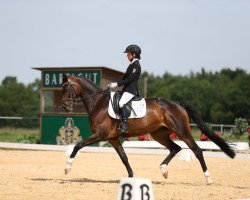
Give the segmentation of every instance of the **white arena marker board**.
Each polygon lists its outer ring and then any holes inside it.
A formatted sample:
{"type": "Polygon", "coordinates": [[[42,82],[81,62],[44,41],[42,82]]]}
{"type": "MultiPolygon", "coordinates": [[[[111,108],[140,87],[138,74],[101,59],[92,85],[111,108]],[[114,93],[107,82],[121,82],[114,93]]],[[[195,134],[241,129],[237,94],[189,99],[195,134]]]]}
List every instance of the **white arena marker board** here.
{"type": "Polygon", "coordinates": [[[117,200],[153,200],[152,182],[148,179],[136,178],[124,178],[120,180],[119,189],[118,193],[117,200]]]}
{"type": "Polygon", "coordinates": [[[180,157],[179,158],[180,160],[189,161],[194,161],[195,160],[195,156],[193,152],[189,149],[182,149],[180,153],[180,157]]]}

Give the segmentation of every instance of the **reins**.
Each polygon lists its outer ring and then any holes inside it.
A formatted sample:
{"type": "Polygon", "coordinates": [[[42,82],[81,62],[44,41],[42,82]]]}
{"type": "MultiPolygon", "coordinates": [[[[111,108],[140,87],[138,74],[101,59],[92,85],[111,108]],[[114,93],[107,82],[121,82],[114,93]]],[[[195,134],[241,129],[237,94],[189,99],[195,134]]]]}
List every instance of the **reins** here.
{"type": "Polygon", "coordinates": [[[80,99],[82,100],[82,101],[90,98],[100,94],[104,94],[109,96],[110,99],[110,90],[108,87],[107,89],[99,91],[99,92],[85,97],[80,99]]]}
{"type": "Polygon", "coordinates": [[[104,89],[106,90],[101,90],[97,93],[84,97],[79,97],[73,86],[74,84],[78,86],[77,84],[73,83],[72,83],[69,81],[65,83],[62,86],[62,87],[66,85],[69,85],[69,90],[72,94],[73,92],[72,98],[71,98],[67,101],[73,101],[75,103],[86,100],[90,98],[100,94],[104,94],[108,96],[110,99],[110,93],[111,89],[110,88],[104,89]]]}

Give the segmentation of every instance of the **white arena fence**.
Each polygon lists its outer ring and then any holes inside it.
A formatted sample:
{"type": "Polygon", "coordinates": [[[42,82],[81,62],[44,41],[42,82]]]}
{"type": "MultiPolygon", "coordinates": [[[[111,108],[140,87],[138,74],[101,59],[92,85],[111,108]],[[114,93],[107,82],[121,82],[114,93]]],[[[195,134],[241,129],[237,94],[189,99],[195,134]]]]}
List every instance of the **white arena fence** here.
{"type": "MultiPolygon", "coordinates": [[[[0,148],[19,149],[41,150],[48,150],[63,151],[67,150],[68,146],[70,146],[74,146],[72,145],[56,145],[36,144],[32,144],[14,143],[0,142],[0,148]]],[[[126,141],[123,143],[123,147],[127,149],[131,148],[150,149],[167,149],[156,141],[126,141]]],[[[201,149],[206,150],[220,150],[220,149],[217,145],[210,141],[196,141],[197,144],[201,149]]],[[[236,151],[246,151],[250,148],[247,142],[235,142],[237,143],[232,143],[232,145],[236,151]]],[[[177,144],[183,149],[189,149],[186,144],[182,141],[173,141],[177,144]]],[[[83,147],[86,148],[92,148],[90,149],[100,148],[101,146],[99,147],[83,147]]],[[[101,147],[104,149],[112,149],[112,147],[101,147]]]]}
{"type": "MultiPolygon", "coordinates": [[[[126,148],[142,148],[159,149],[165,149],[165,147],[155,141],[126,141],[123,143],[123,147],[126,148]]],[[[201,149],[206,150],[220,150],[220,149],[216,144],[211,141],[196,141],[197,144],[201,149]]],[[[237,151],[245,151],[249,149],[249,146],[247,142],[235,142],[237,143],[232,143],[233,148],[237,151]]],[[[189,149],[187,145],[182,141],[173,141],[183,149],[189,149]]]]}
{"type": "Polygon", "coordinates": [[[40,119],[37,117],[20,117],[16,116],[18,117],[8,116],[0,116],[0,119],[13,120],[18,120],[31,119],[40,119]]]}
{"type": "MultiPolygon", "coordinates": [[[[167,149],[153,141],[128,141],[123,143],[123,147],[124,147],[126,153],[131,154],[138,154],[159,155],[166,155],[170,153],[167,149]]],[[[54,145],[36,144],[32,144],[12,143],[0,142],[0,149],[8,149],[29,150],[52,151],[60,151],[65,152],[65,156],[69,156],[72,151],[74,145],[62,146],[64,145],[54,145]]],[[[113,153],[117,154],[113,147],[94,147],[88,146],[83,148],[78,152],[105,153],[113,153]]],[[[223,153],[225,152],[217,151],[204,151],[203,153],[205,157],[228,157],[223,153]]],[[[246,159],[250,159],[250,154],[248,153],[237,153],[236,158],[246,159]]],[[[244,149],[249,148],[248,144],[237,144],[236,147],[241,150],[244,149]]],[[[204,144],[208,144],[211,142],[201,142],[204,144]]],[[[177,154],[177,155],[181,155],[182,151],[177,154]]],[[[185,147],[183,150],[185,151],[185,147]]],[[[178,141],[174,141],[177,142],[178,144],[178,141]]]]}
{"type": "Polygon", "coordinates": [[[36,116],[0,116],[0,125],[1,127],[5,127],[16,128],[14,127],[23,128],[34,128],[39,127],[39,120],[40,118],[36,116]]]}

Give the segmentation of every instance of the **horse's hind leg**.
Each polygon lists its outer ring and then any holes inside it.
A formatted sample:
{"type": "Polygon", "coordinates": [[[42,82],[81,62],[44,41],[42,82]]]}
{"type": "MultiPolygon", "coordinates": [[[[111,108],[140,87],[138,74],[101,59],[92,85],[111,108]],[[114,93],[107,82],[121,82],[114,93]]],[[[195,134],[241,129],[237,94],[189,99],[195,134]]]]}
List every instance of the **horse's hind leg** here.
{"type": "Polygon", "coordinates": [[[170,134],[167,128],[162,128],[153,133],[151,133],[152,138],[164,146],[169,149],[170,153],[161,164],[160,167],[161,171],[163,176],[167,179],[168,175],[167,166],[171,160],[181,149],[181,147],[179,146],[170,139],[170,134]]]}
{"type": "Polygon", "coordinates": [[[199,161],[200,163],[204,174],[207,182],[207,184],[211,184],[213,181],[211,180],[210,173],[209,173],[204,159],[202,150],[201,149],[196,143],[191,135],[191,134],[192,133],[188,134],[182,136],[182,140],[186,143],[188,147],[192,150],[199,161]]]}
{"type": "Polygon", "coordinates": [[[182,116],[178,118],[178,119],[173,116],[172,117],[168,119],[169,125],[170,128],[171,126],[171,130],[169,131],[173,131],[178,137],[178,138],[183,140],[191,150],[192,150],[199,161],[201,165],[203,172],[206,178],[207,184],[211,184],[212,182],[211,178],[206,165],[203,155],[202,151],[198,145],[195,142],[191,134],[191,130],[187,114],[185,115],[179,115],[182,116]]]}

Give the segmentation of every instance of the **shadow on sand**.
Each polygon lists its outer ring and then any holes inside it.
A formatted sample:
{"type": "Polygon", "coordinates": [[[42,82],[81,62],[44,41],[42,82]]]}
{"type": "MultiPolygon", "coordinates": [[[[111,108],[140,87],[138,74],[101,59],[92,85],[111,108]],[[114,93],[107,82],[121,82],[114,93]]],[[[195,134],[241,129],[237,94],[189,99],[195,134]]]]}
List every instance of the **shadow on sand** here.
{"type": "MultiPolygon", "coordinates": [[[[43,182],[50,181],[59,182],[59,184],[72,183],[98,183],[117,184],[121,181],[119,180],[100,180],[84,178],[74,179],[60,179],[42,178],[34,178],[28,180],[34,181],[38,181],[43,182]]],[[[176,182],[158,181],[152,181],[152,184],[155,185],[163,185],[167,186],[169,185],[173,186],[174,185],[179,186],[181,185],[186,186],[190,186],[199,187],[202,185],[199,183],[181,182],[176,182]]],[[[231,187],[237,189],[250,189],[249,187],[239,186],[238,186],[231,185],[227,187],[231,187]]],[[[214,186],[218,187],[222,186],[221,184],[217,183],[213,183],[210,187],[214,186]]],[[[204,186],[206,186],[206,185],[204,182],[204,186]]]]}
{"type": "MultiPolygon", "coordinates": [[[[34,178],[29,180],[35,181],[39,181],[43,182],[44,180],[44,182],[49,181],[59,181],[60,184],[69,183],[69,182],[74,183],[106,183],[110,184],[111,182],[111,184],[115,183],[116,184],[120,182],[120,180],[100,180],[84,178],[78,179],[58,179],[42,178],[34,178]]],[[[152,181],[152,184],[165,184],[164,182],[154,181],[152,181]]]]}

